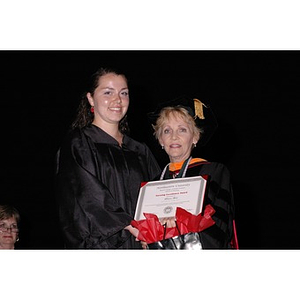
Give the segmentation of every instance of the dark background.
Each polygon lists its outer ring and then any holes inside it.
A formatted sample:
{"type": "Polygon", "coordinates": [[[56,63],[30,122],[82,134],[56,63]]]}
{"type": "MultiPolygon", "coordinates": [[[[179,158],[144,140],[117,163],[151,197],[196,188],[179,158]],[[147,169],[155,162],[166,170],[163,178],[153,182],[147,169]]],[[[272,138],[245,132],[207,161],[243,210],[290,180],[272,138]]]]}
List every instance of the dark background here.
{"type": "Polygon", "coordinates": [[[59,249],[63,246],[59,228],[54,193],[54,166],[55,154],[74,116],[81,94],[85,91],[87,79],[99,66],[114,66],[125,71],[129,79],[131,103],[129,110],[129,119],[132,137],[147,143],[163,168],[168,159],[152,136],[152,130],[146,118],[146,113],[154,109],[158,102],[169,100],[184,94],[200,99],[211,106],[219,121],[219,127],[209,144],[202,148],[196,148],[195,156],[224,163],[231,173],[235,198],[237,231],[241,249],[300,249],[300,232],[298,174],[299,163],[296,145],[299,141],[298,127],[300,90],[300,51],[1,51],[1,135],[1,176],[0,203],[11,203],[20,211],[22,219],[20,237],[16,249],[59,249]]]}

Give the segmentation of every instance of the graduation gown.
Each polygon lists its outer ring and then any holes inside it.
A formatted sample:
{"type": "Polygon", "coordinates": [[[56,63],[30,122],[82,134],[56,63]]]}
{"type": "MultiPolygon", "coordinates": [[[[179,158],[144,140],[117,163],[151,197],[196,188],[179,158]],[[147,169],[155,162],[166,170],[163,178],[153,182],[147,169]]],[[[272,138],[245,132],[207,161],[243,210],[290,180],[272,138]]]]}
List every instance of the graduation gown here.
{"type": "Polygon", "coordinates": [[[56,190],[59,212],[59,220],[65,240],[65,248],[114,249],[123,248],[121,249],[141,248],[140,243],[136,241],[129,231],[123,229],[133,220],[141,182],[152,180],[162,172],[153,155],[147,146],[134,140],[125,134],[121,148],[117,141],[101,129],[94,125],[91,125],[82,129],[77,129],[69,133],[58,152],[56,174],[56,190]]]}
{"type": "MultiPolygon", "coordinates": [[[[214,162],[201,161],[189,165],[185,177],[190,177],[202,175],[208,175],[208,179],[203,207],[206,205],[210,204],[216,211],[212,217],[216,224],[200,232],[200,238],[203,250],[204,249],[238,248],[237,241],[235,234],[234,219],[234,201],[229,171],[223,163],[214,162]]],[[[170,170],[170,175],[173,175],[170,170]]]]}

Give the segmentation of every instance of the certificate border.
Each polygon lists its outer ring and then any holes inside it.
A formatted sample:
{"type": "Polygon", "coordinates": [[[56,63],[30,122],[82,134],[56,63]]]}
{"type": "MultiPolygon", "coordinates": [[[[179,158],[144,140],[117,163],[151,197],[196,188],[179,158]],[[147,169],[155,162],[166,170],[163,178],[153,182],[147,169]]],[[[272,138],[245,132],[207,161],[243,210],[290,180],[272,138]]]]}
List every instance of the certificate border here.
{"type": "Polygon", "coordinates": [[[158,186],[162,185],[171,184],[173,181],[177,183],[184,182],[194,181],[198,179],[200,179],[200,186],[198,195],[198,199],[200,199],[197,204],[196,209],[196,215],[197,215],[202,212],[202,210],[204,199],[207,180],[202,176],[197,176],[181,178],[154,181],[150,181],[143,185],[140,189],[134,219],[136,220],[140,220],[145,219],[145,218],[142,211],[141,211],[143,207],[143,202],[140,200],[144,198],[145,191],[146,193],[146,188],[151,186],[154,185],[158,186]]]}

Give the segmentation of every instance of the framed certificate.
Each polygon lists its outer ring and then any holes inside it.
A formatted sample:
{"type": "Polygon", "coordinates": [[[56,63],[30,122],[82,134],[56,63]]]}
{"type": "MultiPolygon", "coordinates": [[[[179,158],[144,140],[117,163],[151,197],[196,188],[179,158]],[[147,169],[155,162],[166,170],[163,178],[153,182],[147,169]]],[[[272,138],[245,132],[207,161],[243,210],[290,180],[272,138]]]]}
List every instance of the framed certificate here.
{"type": "Polygon", "coordinates": [[[202,210],[205,191],[207,180],[201,176],[192,177],[184,178],[163,180],[146,182],[140,189],[134,220],[140,220],[145,219],[144,213],[151,213],[156,215],[160,218],[165,217],[174,217],[176,213],[176,208],[179,207],[183,208],[193,214],[198,215],[202,210]]]}

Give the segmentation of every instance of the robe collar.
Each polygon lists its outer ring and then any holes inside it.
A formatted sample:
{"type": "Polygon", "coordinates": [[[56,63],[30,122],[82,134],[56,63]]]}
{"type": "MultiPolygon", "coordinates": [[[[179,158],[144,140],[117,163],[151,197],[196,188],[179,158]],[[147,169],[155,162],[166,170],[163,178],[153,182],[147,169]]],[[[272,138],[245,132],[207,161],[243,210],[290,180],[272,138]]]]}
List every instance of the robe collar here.
{"type": "MultiPolygon", "coordinates": [[[[175,172],[175,173],[179,172],[182,167],[182,166],[184,162],[185,161],[180,161],[182,162],[170,163],[169,168],[169,169],[171,172],[175,172]]],[[[206,161],[205,159],[199,158],[192,158],[189,164],[189,165],[200,162],[206,161]]]]}
{"type": "MultiPolygon", "coordinates": [[[[83,129],[85,134],[89,136],[95,143],[110,144],[116,145],[119,146],[119,144],[117,140],[103,130],[99,127],[93,124],[91,124],[83,129]]],[[[126,135],[124,135],[122,144],[127,144],[129,139],[130,138],[126,135]]]]}

